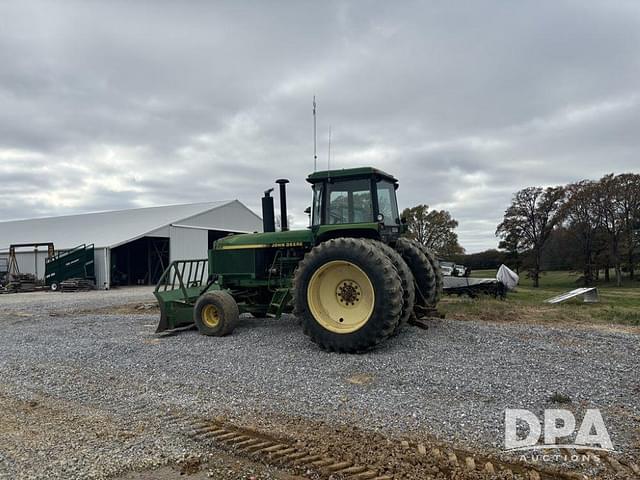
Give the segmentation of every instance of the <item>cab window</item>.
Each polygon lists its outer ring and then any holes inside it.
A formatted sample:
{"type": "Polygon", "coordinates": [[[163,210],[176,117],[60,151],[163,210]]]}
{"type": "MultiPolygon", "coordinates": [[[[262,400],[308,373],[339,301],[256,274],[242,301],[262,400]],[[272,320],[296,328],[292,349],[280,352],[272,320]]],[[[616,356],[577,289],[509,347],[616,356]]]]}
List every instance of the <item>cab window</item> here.
{"type": "Polygon", "coordinates": [[[371,192],[371,182],[367,179],[360,180],[338,181],[331,183],[327,183],[327,203],[326,220],[328,224],[368,223],[373,221],[373,216],[371,192]]]}
{"type": "Polygon", "coordinates": [[[313,200],[312,221],[312,225],[320,225],[322,221],[321,216],[322,209],[322,205],[323,183],[318,183],[313,186],[313,200]]]}
{"type": "Polygon", "coordinates": [[[395,190],[395,186],[392,182],[385,180],[379,180],[377,186],[378,212],[384,216],[383,221],[387,225],[399,223],[399,218],[395,190]]]}

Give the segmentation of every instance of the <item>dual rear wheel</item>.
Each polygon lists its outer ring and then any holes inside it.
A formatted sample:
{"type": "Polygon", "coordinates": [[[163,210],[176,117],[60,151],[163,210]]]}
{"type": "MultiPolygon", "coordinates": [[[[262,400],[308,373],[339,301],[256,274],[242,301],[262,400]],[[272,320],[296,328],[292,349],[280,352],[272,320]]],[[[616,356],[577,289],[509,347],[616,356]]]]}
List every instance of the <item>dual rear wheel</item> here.
{"type": "Polygon", "coordinates": [[[395,335],[414,314],[416,302],[435,302],[437,289],[435,270],[425,254],[410,240],[400,240],[396,250],[380,241],[354,238],[337,238],[323,242],[308,252],[298,266],[294,277],[295,313],[301,320],[304,333],[325,350],[341,352],[361,352],[373,348],[391,336],[395,335]],[[426,281],[417,282],[416,278],[428,277],[426,281]]]}
{"type": "Polygon", "coordinates": [[[397,327],[402,309],[402,287],[399,275],[389,258],[369,240],[353,238],[335,238],[322,243],[312,249],[299,264],[294,277],[295,313],[301,320],[304,333],[325,350],[341,352],[359,352],[371,349],[389,337],[397,327]]]}
{"type": "Polygon", "coordinates": [[[437,261],[434,254],[427,248],[414,240],[404,238],[400,238],[396,243],[396,249],[401,255],[410,269],[412,273],[415,283],[415,303],[414,310],[418,318],[423,310],[435,307],[440,298],[442,290],[442,275],[437,261]]]}

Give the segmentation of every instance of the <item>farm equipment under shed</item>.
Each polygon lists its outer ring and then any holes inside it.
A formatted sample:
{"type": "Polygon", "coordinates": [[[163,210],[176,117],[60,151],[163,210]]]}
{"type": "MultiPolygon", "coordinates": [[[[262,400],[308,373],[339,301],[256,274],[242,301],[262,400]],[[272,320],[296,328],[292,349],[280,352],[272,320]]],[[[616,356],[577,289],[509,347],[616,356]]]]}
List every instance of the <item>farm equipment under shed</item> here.
{"type": "Polygon", "coordinates": [[[285,180],[279,180],[282,231],[275,233],[272,189],[266,191],[262,200],[264,233],[233,235],[217,240],[208,254],[208,259],[174,261],[164,272],[154,291],[162,312],[157,332],[194,324],[204,335],[221,336],[232,333],[240,313],[249,313],[257,317],[276,316],[293,311],[301,321],[304,333],[322,348],[330,351],[357,352],[370,349],[396,334],[405,323],[433,315],[442,290],[442,277],[438,263],[432,253],[419,243],[401,236],[407,228],[399,217],[396,196],[398,181],[392,176],[373,167],[314,172],[307,179],[313,189],[312,225],[305,230],[288,231],[285,180]]]}

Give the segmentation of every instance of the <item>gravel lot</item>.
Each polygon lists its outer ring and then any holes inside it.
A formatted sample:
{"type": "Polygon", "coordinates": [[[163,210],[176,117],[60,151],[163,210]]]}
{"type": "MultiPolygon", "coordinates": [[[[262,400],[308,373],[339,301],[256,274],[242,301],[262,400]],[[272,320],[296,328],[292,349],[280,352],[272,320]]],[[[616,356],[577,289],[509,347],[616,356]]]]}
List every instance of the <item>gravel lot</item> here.
{"type": "Polygon", "coordinates": [[[223,415],[232,420],[268,424],[269,418],[288,416],[361,427],[394,435],[407,434],[432,437],[466,447],[497,451],[502,445],[504,408],[526,408],[541,415],[555,392],[570,396],[572,409],[600,408],[616,450],[637,461],[640,456],[640,335],[621,331],[559,328],[531,325],[436,320],[428,331],[410,328],[377,351],[363,355],[326,354],[305,338],[291,315],[279,320],[247,318],[230,338],[208,338],[191,331],[168,336],[154,336],[158,312],[125,315],[104,313],[105,307],[154,301],[149,288],[131,288],[106,292],[0,295],[0,403],[1,407],[0,478],[102,478],[130,469],[152,467],[198,449],[188,441],[143,421],[157,410],[177,408],[205,416],[223,415]]]}

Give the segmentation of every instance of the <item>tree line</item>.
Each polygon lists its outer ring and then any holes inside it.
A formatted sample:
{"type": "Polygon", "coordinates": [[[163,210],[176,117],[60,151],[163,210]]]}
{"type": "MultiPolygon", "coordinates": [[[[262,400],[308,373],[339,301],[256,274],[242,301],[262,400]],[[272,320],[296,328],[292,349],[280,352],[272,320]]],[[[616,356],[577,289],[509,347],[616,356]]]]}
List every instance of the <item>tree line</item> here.
{"type": "Polygon", "coordinates": [[[640,174],[626,173],[620,175],[608,174],[597,180],[583,180],[569,185],[550,187],[528,187],[515,193],[501,223],[497,226],[496,234],[500,239],[499,246],[504,262],[518,270],[526,269],[533,280],[534,286],[538,287],[540,274],[546,264],[554,269],[572,268],[581,271],[585,285],[591,285],[598,278],[601,269],[607,282],[610,269],[614,269],[616,285],[621,286],[624,269],[633,280],[638,260],[638,247],[640,243],[640,174]]]}

